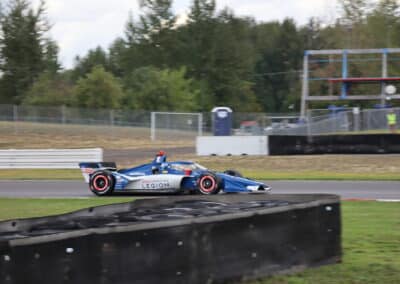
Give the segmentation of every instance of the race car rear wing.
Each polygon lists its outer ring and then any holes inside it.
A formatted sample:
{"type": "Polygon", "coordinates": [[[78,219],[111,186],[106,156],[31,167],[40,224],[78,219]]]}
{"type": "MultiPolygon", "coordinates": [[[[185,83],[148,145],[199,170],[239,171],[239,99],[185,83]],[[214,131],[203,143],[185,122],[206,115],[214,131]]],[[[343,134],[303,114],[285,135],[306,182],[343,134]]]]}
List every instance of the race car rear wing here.
{"type": "Polygon", "coordinates": [[[79,163],[79,168],[80,166],[81,171],[86,183],[89,183],[90,175],[99,170],[109,170],[114,171],[118,168],[117,167],[115,162],[101,162],[97,163],[89,162],[91,163],[82,162],[84,163],[79,163]]]}

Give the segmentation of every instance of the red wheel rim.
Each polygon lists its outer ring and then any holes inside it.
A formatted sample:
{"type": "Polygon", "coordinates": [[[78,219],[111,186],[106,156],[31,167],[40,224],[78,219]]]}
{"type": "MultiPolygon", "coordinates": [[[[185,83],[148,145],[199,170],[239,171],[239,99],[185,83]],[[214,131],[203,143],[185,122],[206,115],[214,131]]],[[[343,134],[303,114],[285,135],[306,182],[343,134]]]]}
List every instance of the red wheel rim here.
{"type": "Polygon", "coordinates": [[[103,175],[98,175],[100,176],[96,176],[93,181],[93,185],[94,189],[98,191],[102,191],[106,190],[109,184],[108,178],[107,177],[103,175]]]}
{"type": "Polygon", "coordinates": [[[215,187],[216,183],[215,179],[213,177],[209,176],[205,176],[201,178],[199,183],[200,189],[204,192],[209,193],[213,191],[215,187]]]}

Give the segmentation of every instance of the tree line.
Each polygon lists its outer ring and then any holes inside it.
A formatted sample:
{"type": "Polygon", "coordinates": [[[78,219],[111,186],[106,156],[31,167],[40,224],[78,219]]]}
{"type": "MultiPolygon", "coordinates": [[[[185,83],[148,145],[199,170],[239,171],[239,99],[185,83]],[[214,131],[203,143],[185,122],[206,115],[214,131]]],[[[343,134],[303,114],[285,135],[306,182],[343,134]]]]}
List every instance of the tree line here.
{"type": "Polygon", "coordinates": [[[73,69],[63,69],[58,57],[59,49],[57,43],[49,35],[51,25],[46,18],[46,6],[44,0],[35,10],[29,0],[0,1],[0,103],[52,106],[62,105],[79,107],[177,111],[208,111],[215,105],[231,106],[235,111],[250,112],[286,112],[299,109],[303,52],[308,49],[367,48],[398,47],[400,42],[400,27],[399,6],[396,0],[382,0],[375,2],[364,0],[339,0],[340,15],[332,24],[316,18],[310,18],[307,24],[298,26],[293,19],[288,18],[282,21],[258,22],[253,18],[236,16],[228,7],[220,11],[216,11],[216,0],[191,0],[187,22],[177,25],[177,16],[172,9],[173,0],[140,0],[140,16],[136,18],[130,13],[127,18],[124,34],[114,40],[107,49],[100,47],[90,50],[82,57],[77,56],[73,69]]]}

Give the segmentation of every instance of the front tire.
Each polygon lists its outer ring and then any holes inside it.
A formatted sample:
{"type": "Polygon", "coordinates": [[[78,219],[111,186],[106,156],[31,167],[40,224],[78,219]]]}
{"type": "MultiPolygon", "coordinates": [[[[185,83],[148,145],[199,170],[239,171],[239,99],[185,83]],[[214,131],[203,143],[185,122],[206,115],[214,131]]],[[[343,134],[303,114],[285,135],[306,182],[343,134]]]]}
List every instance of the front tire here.
{"type": "Polygon", "coordinates": [[[221,189],[219,180],[216,175],[215,175],[211,173],[201,174],[197,182],[199,192],[202,194],[207,195],[211,195],[219,193],[220,189],[221,189]]]}
{"type": "Polygon", "coordinates": [[[111,173],[107,171],[98,171],[91,176],[89,183],[89,187],[92,192],[96,195],[101,196],[109,195],[113,192],[114,186],[114,179],[111,173]]]}

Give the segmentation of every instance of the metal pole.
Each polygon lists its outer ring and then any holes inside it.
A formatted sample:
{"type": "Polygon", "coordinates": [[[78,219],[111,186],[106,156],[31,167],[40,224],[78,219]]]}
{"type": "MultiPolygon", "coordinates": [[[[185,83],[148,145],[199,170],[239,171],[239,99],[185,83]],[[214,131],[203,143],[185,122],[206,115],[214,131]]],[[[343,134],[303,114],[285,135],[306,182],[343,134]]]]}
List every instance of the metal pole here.
{"type": "Polygon", "coordinates": [[[112,136],[114,139],[114,126],[113,128],[114,124],[114,110],[110,110],[110,115],[109,113],[110,119],[110,123],[112,136]]]}
{"type": "MultiPolygon", "coordinates": [[[[345,50],[343,51],[342,60],[342,78],[344,79],[348,77],[348,63],[347,50],[345,50]]],[[[346,98],[347,94],[347,84],[348,83],[344,82],[342,84],[341,94],[341,98],[344,99],[346,98]]]]}
{"type": "Polygon", "coordinates": [[[18,121],[18,107],[17,105],[13,105],[13,121],[16,122],[18,121]]]}
{"type": "MultiPolygon", "coordinates": [[[[384,49],[382,55],[382,78],[387,78],[388,74],[387,67],[387,63],[388,53],[387,49],[384,49]]],[[[385,92],[386,83],[382,81],[381,86],[381,106],[383,107],[385,104],[386,97],[385,92]]]]}
{"type": "Polygon", "coordinates": [[[61,116],[62,124],[65,124],[66,122],[66,107],[67,106],[63,105],[61,107],[61,116]]]}
{"type": "Polygon", "coordinates": [[[359,107],[354,107],[353,110],[353,131],[356,132],[360,131],[360,111],[359,107]]]}
{"type": "Polygon", "coordinates": [[[201,112],[199,115],[198,131],[198,135],[201,136],[203,135],[203,115],[201,112]]]}
{"type": "Polygon", "coordinates": [[[303,73],[302,94],[301,107],[301,111],[300,118],[304,120],[306,117],[307,102],[306,101],[309,95],[308,76],[308,70],[309,66],[308,61],[309,54],[308,56],[308,51],[305,51],[304,55],[303,64],[303,73]]]}
{"type": "Polygon", "coordinates": [[[114,125],[114,110],[110,110],[110,126],[113,127],[114,125]]]}
{"type": "Polygon", "coordinates": [[[311,120],[311,112],[312,111],[308,110],[307,111],[307,139],[310,144],[312,142],[311,123],[312,123],[311,120]]]}
{"type": "Polygon", "coordinates": [[[13,112],[14,128],[14,132],[16,135],[19,131],[18,126],[19,126],[18,123],[19,118],[18,115],[18,107],[17,105],[13,105],[13,112]]]}

